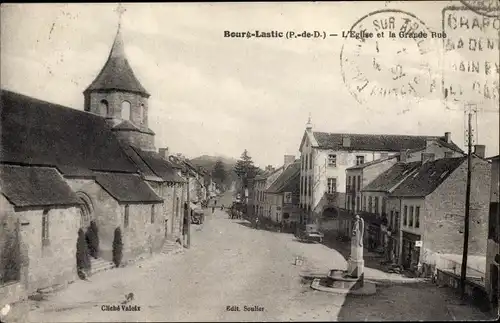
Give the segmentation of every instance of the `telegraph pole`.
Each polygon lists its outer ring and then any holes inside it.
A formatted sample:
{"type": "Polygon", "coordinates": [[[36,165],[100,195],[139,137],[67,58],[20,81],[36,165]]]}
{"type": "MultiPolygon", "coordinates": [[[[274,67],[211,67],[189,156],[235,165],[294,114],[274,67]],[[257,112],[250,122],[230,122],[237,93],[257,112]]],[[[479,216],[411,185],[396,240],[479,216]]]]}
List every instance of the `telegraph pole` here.
{"type": "Polygon", "coordinates": [[[474,104],[466,104],[466,111],[468,122],[467,129],[467,144],[468,148],[467,161],[467,171],[466,192],[464,226],[464,233],[463,252],[461,268],[460,291],[461,299],[464,300],[465,298],[465,292],[466,274],[467,268],[468,248],[469,232],[470,202],[471,180],[471,176],[472,148],[472,114],[477,112],[476,105],[474,104]]]}
{"type": "Polygon", "coordinates": [[[190,248],[191,236],[191,214],[190,195],[190,181],[189,170],[188,173],[187,180],[188,178],[187,185],[187,209],[186,211],[187,213],[185,218],[187,219],[187,246],[188,250],[190,248]]]}

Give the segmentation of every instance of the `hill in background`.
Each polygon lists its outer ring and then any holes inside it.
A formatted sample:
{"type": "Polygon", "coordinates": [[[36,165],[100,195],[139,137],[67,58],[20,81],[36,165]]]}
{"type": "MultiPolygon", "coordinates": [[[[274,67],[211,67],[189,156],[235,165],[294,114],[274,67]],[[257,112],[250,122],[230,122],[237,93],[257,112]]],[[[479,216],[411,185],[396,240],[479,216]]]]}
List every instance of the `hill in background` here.
{"type": "Polygon", "coordinates": [[[226,180],[226,184],[230,187],[232,182],[236,181],[237,177],[233,170],[236,163],[238,160],[230,157],[218,156],[203,155],[198,157],[191,159],[190,160],[194,165],[202,167],[211,173],[217,161],[217,160],[221,160],[228,175],[226,180]]]}

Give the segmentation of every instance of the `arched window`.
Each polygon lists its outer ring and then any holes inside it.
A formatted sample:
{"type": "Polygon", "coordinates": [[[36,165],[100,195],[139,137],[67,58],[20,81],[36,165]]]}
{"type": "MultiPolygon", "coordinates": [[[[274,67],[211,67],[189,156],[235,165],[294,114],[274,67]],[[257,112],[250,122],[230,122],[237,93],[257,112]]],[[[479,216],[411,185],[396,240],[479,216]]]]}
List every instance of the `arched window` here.
{"type": "Polygon", "coordinates": [[[146,122],[145,117],[145,108],[144,104],[141,104],[139,108],[140,123],[144,124],[146,122]]]}
{"type": "Polygon", "coordinates": [[[131,106],[130,102],[126,101],[123,101],[121,105],[121,115],[122,119],[126,120],[130,120],[131,106]]]}
{"type": "Polygon", "coordinates": [[[101,100],[100,103],[100,115],[103,116],[109,116],[110,114],[108,101],[106,100],[101,100]]]}

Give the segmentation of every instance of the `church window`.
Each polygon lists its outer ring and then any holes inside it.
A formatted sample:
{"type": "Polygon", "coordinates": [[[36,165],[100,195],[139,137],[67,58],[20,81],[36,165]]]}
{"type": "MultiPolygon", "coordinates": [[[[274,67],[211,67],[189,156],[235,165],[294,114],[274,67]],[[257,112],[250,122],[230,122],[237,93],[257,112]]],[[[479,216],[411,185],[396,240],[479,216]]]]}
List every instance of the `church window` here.
{"type": "Polygon", "coordinates": [[[141,104],[139,108],[140,120],[140,122],[144,124],[146,123],[145,116],[145,108],[144,104],[141,104]]]}
{"type": "Polygon", "coordinates": [[[108,101],[104,100],[101,100],[100,105],[100,115],[103,116],[110,116],[109,106],[108,101]]]}
{"type": "Polygon", "coordinates": [[[45,246],[49,244],[49,215],[48,217],[49,210],[47,209],[43,211],[42,218],[42,246],[45,246]]]}
{"type": "Polygon", "coordinates": [[[127,228],[128,228],[129,224],[129,205],[125,205],[124,218],[124,227],[127,228]]]}
{"type": "Polygon", "coordinates": [[[126,101],[123,101],[121,105],[121,115],[122,119],[126,120],[130,120],[131,106],[130,102],[126,101]]]}

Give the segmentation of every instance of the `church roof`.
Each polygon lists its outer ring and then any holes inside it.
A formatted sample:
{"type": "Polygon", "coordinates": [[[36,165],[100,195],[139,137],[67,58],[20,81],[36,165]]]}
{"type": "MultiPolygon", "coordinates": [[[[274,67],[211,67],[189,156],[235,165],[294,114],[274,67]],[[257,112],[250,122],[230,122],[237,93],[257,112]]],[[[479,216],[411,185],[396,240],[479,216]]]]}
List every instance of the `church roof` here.
{"type": "Polygon", "coordinates": [[[163,158],[156,152],[145,151],[135,147],[131,147],[144,162],[156,175],[160,177],[164,180],[168,182],[172,182],[181,183],[186,181],[184,179],[177,175],[171,163],[163,158]]]}
{"type": "Polygon", "coordinates": [[[96,173],[95,178],[96,182],[115,199],[120,202],[127,203],[135,203],[139,202],[154,203],[159,203],[163,202],[163,199],[159,197],[149,185],[141,179],[138,175],[132,174],[106,173],[96,173]]]}
{"type": "Polygon", "coordinates": [[[113,132],[114,131],[136,131],[153,135],[155,135],[155,134],[151,129],[147,128],[145,130],[138,127],[128,120],[123,120],[123,121],[116,125],[112,127],[113,132]]]}
{"type": "Polygon", "coordinates": [[[108,58],[104,66],[93,82],[89,86],[84,92],[99,91],[108,91],[117,90],[141,94],[146,97],[149,97],[150,95],[141,84],[135,75],[126,57],[124,49],[124,44],[121,33],[121,28],[119,27],[111,50],[108,58]]]}
{"type": "Polygon", "coordinates": [[[80,203],[78,198],[56,169],[47,167],[25,167],[10,165],[0,165],[0,191],[7,199],[11,203],[17,207],[38,207],[58,205],[75,206],[79,205],[80,203]]]}
{"type": "Polygon", "coordinates": [[[75,172],[79,174],[90,174],[90,170],[131,173],[136,173],[138,168],[129,160],[121,148],[117,139],[109,129],[104,119],[96,115],[86,112],[69,108],[8,91],[2,90],[0,94],[0,143],[0,162],[30,165],[56,166],[64,175],[71,175],[75,172]]]}

